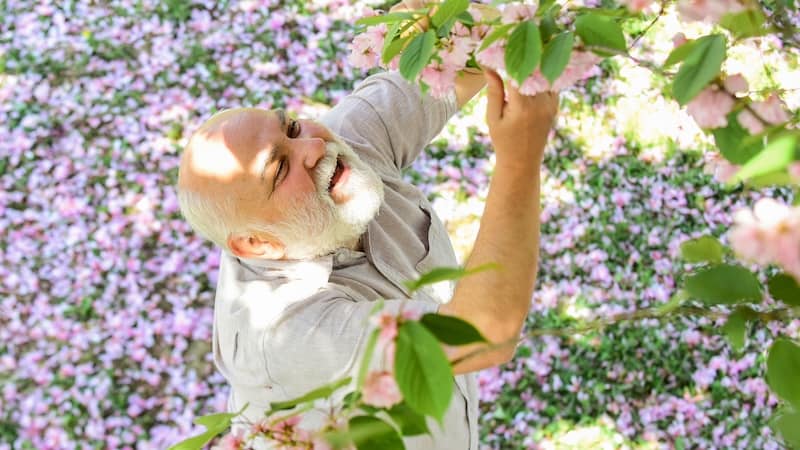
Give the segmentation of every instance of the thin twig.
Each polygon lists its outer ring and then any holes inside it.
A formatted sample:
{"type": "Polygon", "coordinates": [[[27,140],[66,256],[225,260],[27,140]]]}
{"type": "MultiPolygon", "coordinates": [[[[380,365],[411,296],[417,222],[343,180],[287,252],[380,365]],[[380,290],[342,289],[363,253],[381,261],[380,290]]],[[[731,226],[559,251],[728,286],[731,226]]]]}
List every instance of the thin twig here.
{"type": "Polygon", "coordinates": [[[628,48],[629,51],[635,46],[665,13],[665,4],[663,1],[660,5],[660,9],[657,15],[648,25],[641,33],[639,36],[637,36],[628,48]]]}
{"type": "MultiPolygon", "coordinates": [[[[509,340],[494,344],[490,344],[451,361],[452,366],[458,364],[468,359],[490,351],[521,343],[527,338],[532,338],[544,336],[570,337],[603,330],[608,327],[619,323],[630,322],[648,319],[656,319],[660,321],[677,317],[691,316],[718,319],[726,318],[731,314],[728,312],[693,306],[684,306],[669,310],[659,307],[642,309],[631,312],[618,314],[605,318],[593,320],[574,327],[538,328],[528,330],[522,338],[509,340]]],[[[800,312],[793,308],[784,307],[763,312],[753,311],[753,320],[765,323],[773,321],[785,321],[800,318],[800,312]]]]}

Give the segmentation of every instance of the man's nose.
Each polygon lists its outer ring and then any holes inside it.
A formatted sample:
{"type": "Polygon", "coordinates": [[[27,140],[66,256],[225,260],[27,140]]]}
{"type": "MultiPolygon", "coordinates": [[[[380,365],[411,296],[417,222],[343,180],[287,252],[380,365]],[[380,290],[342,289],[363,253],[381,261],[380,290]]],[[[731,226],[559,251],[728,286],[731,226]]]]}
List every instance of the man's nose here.
{"type": "Polygon", "coordinates": [[[320,160],[324,157],[326,150],[325,142],[322,138],[318,138],[309,138],[295,139],[296,150],[302,161],[303,165],[308,169],[314,168],[320,160]]]}

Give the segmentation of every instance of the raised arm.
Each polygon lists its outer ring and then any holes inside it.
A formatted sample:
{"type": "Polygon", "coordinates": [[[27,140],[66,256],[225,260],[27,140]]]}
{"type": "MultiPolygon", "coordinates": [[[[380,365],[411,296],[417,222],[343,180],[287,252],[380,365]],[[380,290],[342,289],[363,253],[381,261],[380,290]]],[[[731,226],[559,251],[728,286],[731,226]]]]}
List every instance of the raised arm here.
{"type": "MultiPolygon", "coordinates": [[[[522,96],[516,89],[509,87],[506,101],[503,81],[495,72],[487,71],[488,89],[487,120],[496,155],[496,164],[478,234],[473,251],[467,262],[467,269],[490,263],[497,263],[501,268],[479,273],[462,279],[457,285],[452,301],[440,307],[439,313],[457,316],[472,323],[493,343],[512,341],[518,337],[527,316],[536,279],[539,249],[540,185],[540,171],[545,144],[557,111],[558,99],[556,93],[546,92],[533,97],[522,96]]],[[[510,345],[502,348],[481,353],[454,366],[455,373],[464,373],[489,367],[506,362],[513,357],[515,346],[510,345]]],[[[482,348],[477,345],[450,349],[449,356],[454,360],[482,348]]]]}

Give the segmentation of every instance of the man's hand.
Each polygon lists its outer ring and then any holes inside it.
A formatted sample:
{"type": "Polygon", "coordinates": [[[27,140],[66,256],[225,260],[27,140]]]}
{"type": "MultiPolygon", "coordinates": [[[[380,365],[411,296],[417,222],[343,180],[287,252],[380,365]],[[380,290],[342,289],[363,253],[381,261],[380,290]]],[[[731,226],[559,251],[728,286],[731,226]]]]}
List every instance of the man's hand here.
{"type": "Polygon", "coordinates": [[[503,81],[497,73],[487,69],[485,72],[488,83],[487,123],[489,127],[489,132],[496,152],[498,165],[526,169],[538,169],[542,162],[544,147],[558,110],[558,95],[553,92],[545,92],[532,96],[525,96],[509,85],[507,100],[503,81]]]}

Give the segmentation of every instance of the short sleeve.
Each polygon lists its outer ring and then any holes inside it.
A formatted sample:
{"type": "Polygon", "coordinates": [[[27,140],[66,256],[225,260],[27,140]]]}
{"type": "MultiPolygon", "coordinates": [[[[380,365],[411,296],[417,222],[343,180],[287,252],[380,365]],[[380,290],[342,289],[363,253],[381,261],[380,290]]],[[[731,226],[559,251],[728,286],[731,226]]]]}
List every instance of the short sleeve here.
{"type": "MultiPolygon", "coordinates": [[[[369,321],[375,302],[358,301],[342,296],[331,296],[329,291],[323,298],[318,295],[294,305],[285,312],[264,337],[263,346],[267,369],[275,383],[287,389],[286,395],[290,398],[304,394],[327,383],[355,373],[372,327],[369,321]]],[[[397,313],[401,308],[405,311],[413,310],[423,314],[437,311],[439,306],[436,302],[418,300],[384,300],[383,312],[397,313]]]]}
{"type": "Polygon", "coordinates": [[[437,99],[421,92],[419,87],[408,82],[397,72],[383,72],[368,77],[348,96],[322,118],[322,122],[337,134],[346,140],[360,144],[377,152],[374,156],[383,163],[392,165],[396,169],[406,168],[418,157],[422,150],[435,136],[439,134],[449,119],[458,110],[455,95],[452,94],[443,99],[437,99]]]}

